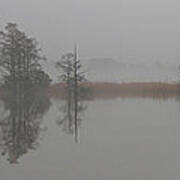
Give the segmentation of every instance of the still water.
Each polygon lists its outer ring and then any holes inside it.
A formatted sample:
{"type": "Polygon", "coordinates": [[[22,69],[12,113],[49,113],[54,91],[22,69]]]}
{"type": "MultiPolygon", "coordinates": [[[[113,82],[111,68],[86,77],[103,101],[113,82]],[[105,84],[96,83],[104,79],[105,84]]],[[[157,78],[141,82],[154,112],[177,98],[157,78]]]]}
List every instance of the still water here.
{"type": "MultiPolygon", "coordinates": [[[[174,99],[164,100],[160,100],[141,98],[135,99],[123,99],[97,100],[85,102],[86,106],[81,113],[81,121],[78,125],[78,130],[75,138],[73,130],[66,128],[69,127],[62,109],[64,102],[61,100],[52,100],[49,109],[43,113],[43,117],[33,117],[42,120],[35,124],[42,130],[33,136],[37,142],[35,148],[27,148],[21,155],[14,157],[8,157],[13,155],[8,148],[12,151],[17,151],[7,144],[9,142],[1,143],[0,170],[0,180],[93,180],[121,180],[176,180],[180,178],[180,105],[178,101],[174,99]],[[2,153],[5,148],[8,153],[2,153]],[[11,159],[16,158],[16,163],[11,159]]],[[[0,140],[2,140],[4,135],[8,130],[1,126],[0,135],[0,140]]],[[[3,102],[1,102],[1,117],[6,116],[6,114],[3,102]]]]}

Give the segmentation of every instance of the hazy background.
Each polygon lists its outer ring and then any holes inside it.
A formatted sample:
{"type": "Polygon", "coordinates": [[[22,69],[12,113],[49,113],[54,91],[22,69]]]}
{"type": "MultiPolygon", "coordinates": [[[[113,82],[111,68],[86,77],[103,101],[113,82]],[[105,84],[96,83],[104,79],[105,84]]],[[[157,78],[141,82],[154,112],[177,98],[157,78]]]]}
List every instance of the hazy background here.
{"type": "Polygon", "coordinates": [[[157,61],[178,63],[180,58],[180,25],[179,21],[180,17],[180,2],[177,0],[0,0],[0,28],[2,29],[7,22],[14,22],[18,23],[22,30],[35,37],[39,40],[45,54],[52,63],[58,59],[63,53],[71,50],[75,42],[79,44],[80,50],[81,59],[96,58],[109,58],[116,59],[116,61],[139,62],[157,62],[157,61]]]}

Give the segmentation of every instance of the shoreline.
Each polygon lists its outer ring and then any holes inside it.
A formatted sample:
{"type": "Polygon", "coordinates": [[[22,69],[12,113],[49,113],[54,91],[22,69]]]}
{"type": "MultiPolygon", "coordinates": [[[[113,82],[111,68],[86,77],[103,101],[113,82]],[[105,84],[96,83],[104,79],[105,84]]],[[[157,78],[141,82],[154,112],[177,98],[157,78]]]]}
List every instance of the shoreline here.
{"type": "MultiPolygon", "coordinates": [[[[124,83],[120,83],[100,82],[85,82],[87,83],[82,83],[81,86],[90,89],[92,93],[92,95],[90,99],[106,99],[119,98],[117,97],[124,98],[137,98],[135,97],[151,98],[164,99],[175,98],[179,97],[180,93],[180,85],[177,83],[172,83],[152,82],[140,82],[124,83]]],[[[62,98],[65,88],[65,84],[63,83],[57,83],[51,85],[48,90],[50,97],[58,98],[62,98]]]]}

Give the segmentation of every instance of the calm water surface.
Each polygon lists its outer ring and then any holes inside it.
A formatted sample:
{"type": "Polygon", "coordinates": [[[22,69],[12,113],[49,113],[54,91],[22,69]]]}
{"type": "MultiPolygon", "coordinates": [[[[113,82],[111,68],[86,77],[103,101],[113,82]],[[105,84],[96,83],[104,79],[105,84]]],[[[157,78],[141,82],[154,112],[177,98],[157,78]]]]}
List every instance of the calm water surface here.
{"type": "MultiPolygon", "coordinates": [[[[86,102],[87,108],[83,110],[81,116],[82,120],[79,124],[78,135],[78,143],[75,143],[75,138],[72,133],[67,131],[67,123],[58,123],[64,116],[62,109],[63,101],[52,100],[51,107],[44,115],[40,126],[42,130],[38,137],[38,146],[33,150],[29,150],[19,157],[17,164],[8,162],[8,154],[0,156],[0,180],[91,180],[121,180],[176,180],[180,178],[180,106],[178,100],[168,100],[164,101],[160,100],[146,99],[126,99],[98,100],[86,102]]],[[[0,134],[2,139],[3,133],[1,128],[0,134]]],[[[3,104],[0,112],[3,114],[3,104]]]]}

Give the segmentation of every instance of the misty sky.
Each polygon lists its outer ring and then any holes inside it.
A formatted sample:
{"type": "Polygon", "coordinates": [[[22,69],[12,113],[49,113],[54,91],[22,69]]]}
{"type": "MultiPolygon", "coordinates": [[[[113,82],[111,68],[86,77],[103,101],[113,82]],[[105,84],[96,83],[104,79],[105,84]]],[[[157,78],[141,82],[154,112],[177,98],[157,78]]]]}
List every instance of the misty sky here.
{"type": "Polygon", "coordinates": [[[175,60],[180,60],[180,25],[179,21],[180,17],[180,0],[0,0],[0,28],[2,29],[7,22],[15,22],[19,24],[20,28],[38,39],[43,48],[45,55],[50,59],[56,61],[63,53],[71,50],[75,42],[79,43],[81,57],[86,58],[103,57],[107,57],[137,60],[160,60],[164,59],[175,60]]]}

